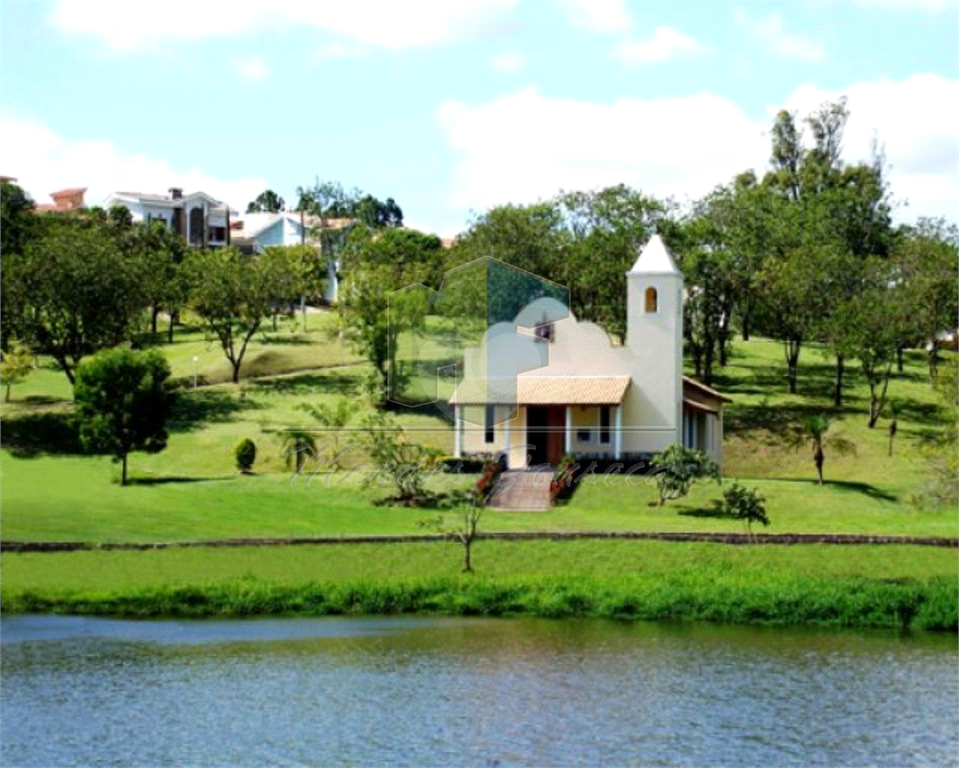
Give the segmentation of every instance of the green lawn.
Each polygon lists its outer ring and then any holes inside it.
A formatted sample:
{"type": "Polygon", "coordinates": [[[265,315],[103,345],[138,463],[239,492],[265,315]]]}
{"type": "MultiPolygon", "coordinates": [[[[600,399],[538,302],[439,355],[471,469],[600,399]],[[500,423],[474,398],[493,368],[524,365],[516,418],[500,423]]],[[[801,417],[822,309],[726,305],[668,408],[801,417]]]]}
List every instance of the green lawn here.
{"type": "MultiPolygon", "coordinates": [[[[634,540],[478,541],[474,546],[474,562],[478,578],[525,577],[553,577],[613,580],[689,578],[748,582],[768,577],[905,579],[958,578],[959,572],[955,549],[898,545],[772,545],[749,547],[718,544],[634,540]]],[[[294,585],[311,581],[346,582],[456,576],[462,567],[462,547],[452,542],[300,545],[234,548],[187,548],[144,551],[81,551],[66,553],[7,553],[0,556],[4,589],[106,591],[142,587],[224,584],[253,577],[277,584],[294,585]]]]}
{"type": "MultiPolygon", "coordinates": [[[[14,402],[3,406],[0,463],[0,536],[4,539],[110,541],[179,540],[239,536],[325,535],[417,532],[427,512],[375,505],[387,490],[362,488],[357,473],[291,483],[282,458],[282,429],[314,425],[298,405],[348,398],[357,403],[354,425],[363,414],[357,388],[368,367],[349,363],[347,353],[327,334],[328,315],[310,315],[310,333],[288,326],[256,336],[249,353],[268,373],[319,364],[314,370],[181,390],[166,450],[156,455],[133,454],[130,465],[135,484],[125,489],[116,484],[119,471],[107,458],[82,456],[67,422],[71,408],[66,378],[46,362],[14,391],[14,402]],[[232,463],[232,448],[241,437],[252,437],[259,446],[255,477],[239,477],[232,463]]],[[[846,404],[836,415],[826,450],[826,486],[816,486],[809,446],[793,441],[804,414],[830,410],[831,365],[815,348],[804,350],[797,396],[786,395],[780,346],[767,340],[736,341],[728,367],[718,369],[715,385],[734,399],[726,410],[725,477],[758,487],[766,498],[772,532],[829,532],[957,536],[959,521],[955,507],[921,507],[911,502],[930,478],[925,448],[940,432],[945,415],[929,383],[922,353],[910,353],[906,371],[890,383],[890,395],[899,409],[899,434],[890,457],[885,419],[872,431],[865,426],[866,390],[851,364],[846,404]]],[[[714,482],[697,486],[687,498],[661,508],[650,505],[655,493],[647,481],[597,478],[584,482],[570,502],[546,513],[485,513],[484,530],[609,530],[718,531],[741,530],[737,523],[709,514],[721,490],[714,482]]],[[[200,372],[228,371],[220,349],[197,330],[179,330],[174,345],[161,345],[178,376],[188,376],[193,356],[201,349],[207,356],[200,372]]],[[[403,412],[397,417],[416,439],[452,451],[452,435],[445,421],[429,408],[403,412]]],[[[347,468],[364,466],[364,457],[355,451],[344,460],[347,468]]]]}

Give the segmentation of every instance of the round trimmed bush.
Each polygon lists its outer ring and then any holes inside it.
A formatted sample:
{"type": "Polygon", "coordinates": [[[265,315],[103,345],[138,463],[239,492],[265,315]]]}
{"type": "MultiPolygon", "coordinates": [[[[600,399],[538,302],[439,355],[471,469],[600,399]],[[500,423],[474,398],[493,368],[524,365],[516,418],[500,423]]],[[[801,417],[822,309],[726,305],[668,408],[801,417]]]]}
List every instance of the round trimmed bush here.
{"type": "Polygon", "coordinates": [[[237,466],[241,472],[246,473],[250,472],[255,461],[256,455],[256,446],[253,440],[244,437],[235,447],[234,452],[237,466]]]}

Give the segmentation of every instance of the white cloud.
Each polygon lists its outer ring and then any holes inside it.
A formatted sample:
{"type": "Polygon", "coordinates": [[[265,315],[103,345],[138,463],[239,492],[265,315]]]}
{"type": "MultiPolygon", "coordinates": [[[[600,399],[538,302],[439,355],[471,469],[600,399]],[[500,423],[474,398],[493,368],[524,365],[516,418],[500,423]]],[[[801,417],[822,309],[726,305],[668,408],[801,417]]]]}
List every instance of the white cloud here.
{"type": "Polygon", "coordinates": [[[774,13],[764,18],[753,18],[737,10],[735,16],[737,21],[766,51],[783,58],[790,58],[813,62],[817,62],[825,59],[825,51],[822,45],[804,36],[785,31],[781,14],[774,13]]]}
{"type": "Polygon", "coordinates": [[[559,189],[581,189],[623,182],[659,195],[699,196],[741,169],[761,163],[767,154],[761,128],[729,101],[709,94],[649,101],[625,98],[608,105],[549,98],[529,88],[489,103],[473,106],[449,101],[442,105],[437,116],[450,144],[459,154],[453,177],[453,201],[458,205],[480,209],[506,202],[528,202],[555,194],[559,189]]]}
{"type": "MultiPolygon", "coordinates": [[[[452,174],[450,200],[456,207],[480,210],[506,202],[525,203],[551,196],[561,189],[585,189],[620,183],[681,201],[695,199],[749,167],[763,173],[769,160],[769,130],[774,110],[754,121],[728,99],[706,93],[683,97],[652,100],[624,99],[608,104],[548,98],[529,88],[481,105],[446,102],[438,111],[438,121],[457,157],[452,174]]],[[[881,80],[854,84],[846,89],[852,114],[847,130],[845,156],[849,162],[867,158],[874,129],[886,149],[893,194],[911,199],[911,207],[899,212],[899,218],[912,219],[919,215],[946,215],[956,220],[959,205],[959,83],[933,75],[919,75],[900,82],[881,80]]],[[[826,99],[839,96],[804,85],[783,101],[803,114],[826,99]]]]}
{"type": "Polygon", "coordinates": [[[356,44],[350,44],[339,42],[335,42],[322,47],[316,51],[315,58],[322,60],[329,59],[352,58],[362,57],[366,54],[368,49],[364,46],[356,44]]]}
{"type": "Polygon", "coordinates": [[[647,64],[665,61],[683,54],[689,55],[702,53],[706,51],[706,47],[693,38],[672,27],[662,26],[655,29],[650,37],[638,40],[625,41],[617,47],[614,52],[615,57],[626,62],[636,64],[647,64]]]}
{"type": "Polygon", "coordinates": [[[50,203],[49,192],[68,187],[87,187],[86,201],[88,205],[99,205],[111,191],[139,191],[161,193],[172,187],[180,187],[188,191],[202,190],[241,209],[267,186],[263,179],[246,177],[227,180],[211,176],[196,168],[176,169],[167,161],[141,154],[126,154],[106,140],[75,140],[62,137],[41,122],[28,118],[4,116],[0,118],[0,167],[5,175],[16,177],[37,203],[50,203]]]}
{"type": "Polygon", "coordinates": [[[575,26],[583,27],[604,32],[619,31],[629,29],[631,25],[630,16],[623,0],[566,0],[565,4],[569,11],[571,23],[575,26]]]}
{"type": "Polygon", "coordinates": [[[490,65],[494,70],[502,72],[514,73],[520,71],[525,64],[525,60],[522,54],[515,52],[506,52],[496,55],[490,58],[490,65]]]}
{"type": "Polygon", "coordinates": [[[410,0],[401,3],[390,0],[353,0],[343,3],[319,3],[306,0],[168,0],[159,11],[156,5],[118,0],[57,0],[50,17],[52,23],[63,31],[95,39],[116,52],[156,50],[169,43],[189,43],[211,38],[233,37],[265,30],[305,27],[328,31],[349,41],[396,50],[451,41],[482,29],[516,4],[517,0],[410,0]]]}
{"type": "Polygon", "coordinates": [[[254,56],[250,57],[237,59],[233,62],[234,69],[241,79],[249,81],[261,81],[266,79],[270,75],[270,70],[268,66],[260,57],[254,56]]]}

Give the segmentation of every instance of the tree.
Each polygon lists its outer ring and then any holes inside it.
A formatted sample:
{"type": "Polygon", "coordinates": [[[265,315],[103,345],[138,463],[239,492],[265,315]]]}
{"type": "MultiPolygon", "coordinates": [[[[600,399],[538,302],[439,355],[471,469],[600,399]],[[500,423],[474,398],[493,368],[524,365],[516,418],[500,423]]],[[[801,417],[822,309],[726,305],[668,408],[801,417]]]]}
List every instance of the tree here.
{"type": "Polygon", "coordinates": [[[10,394],[11,386],[20,382],[33,370],[34,353],[28,346],[17,340],[13,340],[8,351],[0,353],[0,380],[5,386],[5,402],[10,402],[10,394]]]}
{"type": "Polygon", "coordinates": [[[121,485],[127,485],[127,455],[133,451],[157,452],[166,447],[167,435],[165,426],[171,404],[171,394],[166,383],[171,373],[166,359],[156,350],[140,352],[122,348],[102,351],[80,364],[77,370],[74,397],[81,444],[88,450],[108,452],[122,464],[121,485]]]}
{"type": "MultiPolygon", "coordinates": [[[[896,342],[899,332],[894,321],[897,315],[890,307],[893,293],[887,283],[873,286],[863,292],[849,318],[855,331],[852,348],[855,356],[860,362],[860,367],[870,392],[868,427],[873,428],[879,420],[888,392],[888,387],[896,352],[896,342]]],[[[879,274],[888,273],[884,269],[879,274]]]]}
{"type": "Polygon", "coordinates": [[[637,251],[650,237],[667,212],[667,204],[622,184],[594,191],[561,193],[550,203],[558,214],[563,231],[555,236],[552,247],[561,255],[555,262],[543,265],[556,272],[540,272],[543,276],[565,285],[569,290],[570,307],[576,317],[599,324],[610,334],[624,340],[626,330],[626,274],[636,259],[637,251]]]}
{"type": "Polygon", "coordinates": [[[421,282],[422,265],[416,263],[403,265],[385,263],[377,257],[378,248],[372,233],[367,230],[359,230],[351,236],[352,261],[341,289],[339,305],[339,328],[348,344],[372,363],[380,377],[382,388],[382,404],[391,399],[399,391],[396,364],[397,339],[401,333],[419,329],[429,308],[429,299],[425,288],[413,284],[421,282]]]}
{"type": "Polygon", "coordinates": [[[363,431],[360,442],[378,471],[365,475],[364,484],[368,487],[374,485],[379,477],[383,477],[393,485],[396,491],[394,500],[412,506],[417,506],[426,500],[425,484],[429,472],[437,465],[442,453],[437,449],[406,440],[403,428],[385,411],[373,411],[362,422],[363,431]]]}
{"type": "Polygon", "coordinates": [[[268,189],[261,193],[251,202],[247,206],[246,213],[251,213],[264,212],[275,213],[285,210],[285,202],[283,198],[276,194],[273,190],[268,189]]]}
{"type": "Polygon", "coordinates": [[[161,309],[165,309],[170,316],[169,339],[172,343],[174,315],[185,301],[187,290],[181,268],[187,246],[183,238],[160,221],[143,223],[133,228],[130,240],[131,253],[139,262],[144,299],[150,307],[151,317],[151,333],[157,333],[157,319],[161,309]]]}
{"type": "Polygon", "coordinates": [[[39,236],[25,244],[23,257],[4,265],[8,297],[20,305],[10,313],[15,318],[13,331],[38,352],[52,355],[72,384],[75,380],[75,368],[84,356],[128,340],[139,323],[145,302],[137,263],[123,255],[116,241],[96,225],[79,220],[48,217],[39,236]]]}
{"type": "Polygon", "coordinates": [[[760,523],[764,526],[768,526],[770,522],[765,509],[765,500],[756,488],[747,488],[737,483],[733,483],[723,491],[723,501],[720,505],[723,515],[744,521],[748,537],[752,535],[751,524],[760,523]]]}
{"type": "Polygon", "coordinates": [[[255,257],[245,255],[235,248],[228,247],[206,251],[194,251],[188,254],[186,262],[190,277],[190,295],[193,308],[219,340],[224,353],[232,367],[232,382],[238,383],[240,369],[248,343],[270,310],[271,294],[269,282],[260,263],[255,257]]]}
{"type": "Polygon", "coordinates": [[[12,254],[21,254],[26,241],[29,237],[35,220],[33,213],[34,203],[28,194],[17,184],[4,181],[0,183],[0,253],[5,257],[12,254]]]}
{"type": "Polygon", "coordinates": [[[891,257],[901,332],[897,344],[897,351],[910,344],[929,343],[928,360],[930,375],[936,378],[939,355],[939,333],[956,327],[959,301],[959,228],[942,220],[920,219],[917,225],[902,228],[891,257]]]}
{"type": "Polygon", "coordinates": [[[664,451],[654,456],[651,462],[658,489],[658,506],[664,506],[667,500],[677,499],[687,495],[694,482],[707,477],[719,481],[719,468],[704,452],[686,448],[676,442],[664,451]]]}

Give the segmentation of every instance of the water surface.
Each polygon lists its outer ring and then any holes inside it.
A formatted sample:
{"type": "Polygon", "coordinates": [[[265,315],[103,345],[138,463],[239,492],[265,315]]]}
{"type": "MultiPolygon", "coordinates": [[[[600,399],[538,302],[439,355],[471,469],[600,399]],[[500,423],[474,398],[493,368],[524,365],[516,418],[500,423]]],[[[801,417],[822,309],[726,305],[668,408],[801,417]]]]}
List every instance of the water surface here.
{"type": "Polygon", "coordinates": [[[52,616],[16,616],[0,619],[0,763],[7,765],[545,765],[955,765],[959,751],[959,686],[956,636],[900,636],[888,632],[812,631],[590,621],[351,618],[135,622],[52,616]]]}

